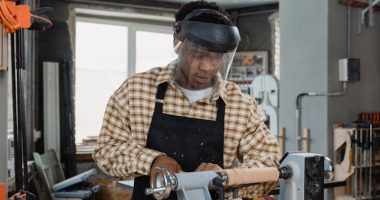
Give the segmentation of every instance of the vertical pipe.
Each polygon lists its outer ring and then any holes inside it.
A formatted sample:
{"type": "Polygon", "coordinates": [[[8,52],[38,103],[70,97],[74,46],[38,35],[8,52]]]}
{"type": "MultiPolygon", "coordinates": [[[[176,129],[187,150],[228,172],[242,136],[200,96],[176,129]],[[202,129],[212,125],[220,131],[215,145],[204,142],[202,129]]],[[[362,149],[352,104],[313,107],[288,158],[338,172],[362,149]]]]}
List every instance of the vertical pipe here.
{"type": "Polygon", "coordinates": [[[12,84],[12,95],[13,113],[14,141],[14,145],[15,151],[14,149],[15,163],[15,173],[16,191],[18,191],[22,189],[22,173],[20,151],[18,150],[20,145],[18,126],[18,108],[17,106],[18,102],[16,89],[18,84],[16,74],[16,59],[17,59],[15,54],[16,50],[15,34],[11,34],[11,52],[12,84]]]}
{"type": "Polygon", "coordinates": [[[301,122],[302,124],[301,119],[302,119],[300,115],[301,115],[301,108],[297,108],[296,111],[296,125],[297,141],[297,150],[300,151],[302,150],[302,144],[300,138],[302,137],[301,130],[301,122]]]}
{"type": "Polygon", "coordinates": [[[25,80],[24,76],[25,66],[25,30],[21,29],[23,30],[20,30],[20,53],[19,51],[20,57],[20,65],[21,65],[19,70],[20,78],[20,97],[21,101],[20,108],[21,106],[20,113],[21,118],[22,124],[21,122],[22,136],[22,145],[23,169],[24,174],[23,172],[24,180],[23,178],[24,189],[28,191],[28,172],[27,159],[28,161],[27,154],[27,147],[26,126],[26,114],[25,109],[26,111],[24,84],[25,80]]]}
{"type": "Polygon", "coordinates": [[[16,33],[16,42],[17,48],[16,55],[17,59],[16,66],[16,74],[17,84],[16,93],[18,102],[17,103],[18,127],[18,137],[19,145],[18,149],[21,161],[19,167],[21,167],[22,179],[22,189],[27,191],[27,170],[25,154],[25,148],[26,144],[25,137],[25,116],[24,91],[23,87],[24,87],[23,77],[24,61],[23,34],[23,30],[18,30],[16,33]]]}

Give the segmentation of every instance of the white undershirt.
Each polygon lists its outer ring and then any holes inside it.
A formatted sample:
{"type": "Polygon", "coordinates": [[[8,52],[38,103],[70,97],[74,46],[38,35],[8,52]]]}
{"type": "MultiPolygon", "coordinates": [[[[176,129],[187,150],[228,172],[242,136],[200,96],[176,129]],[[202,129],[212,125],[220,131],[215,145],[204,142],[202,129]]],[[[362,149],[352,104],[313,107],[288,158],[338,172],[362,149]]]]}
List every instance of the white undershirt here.
{"type": "Polygon", "coordinates": [[[206,97],[210,97],[212,95],[213,89],[212,87],[206,88],[207,89],[195,90],[191,90],[184,88],[180,86],[179,87],[187,97],[189,99],[190,103],[193,103],[197,101],[206,97]]]}

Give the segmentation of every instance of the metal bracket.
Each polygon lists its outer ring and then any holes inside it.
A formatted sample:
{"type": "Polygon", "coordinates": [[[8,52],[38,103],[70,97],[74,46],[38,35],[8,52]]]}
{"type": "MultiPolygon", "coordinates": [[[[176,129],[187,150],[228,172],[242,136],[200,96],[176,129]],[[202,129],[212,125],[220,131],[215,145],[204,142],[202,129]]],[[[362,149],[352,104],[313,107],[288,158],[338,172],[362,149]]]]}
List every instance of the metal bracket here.
{"type": "Polygon", "coordinates": [[[367,7],[363,9],[359,9],[358,16],[358,33],[362,33],[362,26],[366,25],[365,24],[365,16],[368,11],[368,25],[371,27],[375,26],[374,25],[374,12],[373,7],[379,3],[380,1],[380,0],[368,0],[368,7],[367,7]]]}

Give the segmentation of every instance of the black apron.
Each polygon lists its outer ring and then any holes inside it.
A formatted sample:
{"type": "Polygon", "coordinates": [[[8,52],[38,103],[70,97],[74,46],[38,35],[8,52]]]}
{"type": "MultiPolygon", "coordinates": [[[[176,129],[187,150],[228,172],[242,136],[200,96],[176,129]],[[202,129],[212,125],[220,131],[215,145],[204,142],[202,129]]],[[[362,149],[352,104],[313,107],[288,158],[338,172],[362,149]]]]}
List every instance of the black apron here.
{"type": "MultiPolygon", "coordinates": [[[[152,119],[147,139],[146,147],[152,149],[165,153],[177,161],[185,172],[193,172],[202,162],[218,164],[218,165],[223,168],[224,127],[224,120],[225,104],[220,97],[217,101],[217,120],[215,121],[190,118],[165,114],[162,112],[163,108],[163,104],[156,100],[154,113],[152,119]]],[[[154,195],[145,196],[145,189],[150,187],[149,176],[141,176],[134,179],[134,187],[132,196],[132,200],[155,200],[154,195]]],[[[164,83],[159,85],[157,90],[156,99],[163,101],[168,84],[164,83]]],[[[176,192],[171,192],[170,196],[166,199],[173,200],[177,200],[176,192]]],[[[217,199],[215,192],[211,191],[211,195],[213,199],[217,199]]]]}

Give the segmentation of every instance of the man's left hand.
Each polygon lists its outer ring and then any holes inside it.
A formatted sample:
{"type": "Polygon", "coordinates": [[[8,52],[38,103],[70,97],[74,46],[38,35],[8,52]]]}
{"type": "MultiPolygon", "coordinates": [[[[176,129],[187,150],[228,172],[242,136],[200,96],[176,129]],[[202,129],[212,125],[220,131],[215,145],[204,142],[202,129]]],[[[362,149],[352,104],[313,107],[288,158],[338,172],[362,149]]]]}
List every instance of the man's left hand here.
{"type": "Polygon", "coordinates": [[[201,163],[197,168],[195,171],[217,171],[222,170],[222,169],[219,165],[211,163],[201,163]]]}

